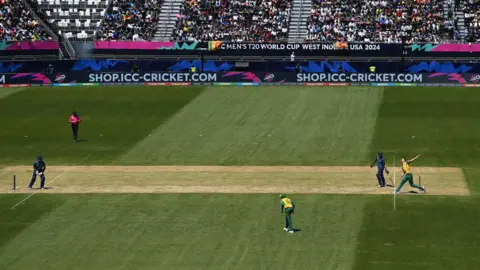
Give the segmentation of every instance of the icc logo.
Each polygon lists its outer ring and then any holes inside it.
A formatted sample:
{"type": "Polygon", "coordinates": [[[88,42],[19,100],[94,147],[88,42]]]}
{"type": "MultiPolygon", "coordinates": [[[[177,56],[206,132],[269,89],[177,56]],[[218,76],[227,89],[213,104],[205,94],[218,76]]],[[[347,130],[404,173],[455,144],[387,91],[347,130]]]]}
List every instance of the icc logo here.
{"type": "Polygon", "coordinates": [[[265,76],[264,81],[271,82],[275,77],[276,76],[272,73],[267,73],[265,76]]]}
{"type": "Polygon", "coordinates": [[[66,75],[64,74],[57,74],[55,80],[55,82],[59,82],[60,83],[64,82],[65,78],[66,80],[66,75]]]}
{"type": "Polygon", "coordinates": [[[475,74],[477,75],[472,75],[470,79],[471,82],[476,82],[480,81],[480,74],[475,74]]]}

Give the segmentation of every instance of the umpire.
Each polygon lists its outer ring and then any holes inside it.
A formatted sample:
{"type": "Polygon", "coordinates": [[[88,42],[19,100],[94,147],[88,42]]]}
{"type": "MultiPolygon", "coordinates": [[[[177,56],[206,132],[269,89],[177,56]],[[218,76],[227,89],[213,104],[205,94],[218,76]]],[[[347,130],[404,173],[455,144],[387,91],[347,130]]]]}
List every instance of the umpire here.
{"type": "Polygon", "coordinates": [[[70,122],[73,134],[75,144],[77,141],[78,143],[78,133],[79,125],[81,121],[81,119],[77,112],[75,110],[70,117],[69,119],[69,123],[70,122]]]}
{"type": "Polygon", "coordinates": [[[32,189],[33,184],[35,183],[37,175],[38,176],[40,176],[41,181],[40,185],[40,189],[44,189],[45,181],[46,180],[45,175],[44,173],[46,169],[46,165],[44,161],[42,156],[38,156],[36,161],[34,162],[33,167],[33,172],[32,176],[28,189],[32,189]]]}

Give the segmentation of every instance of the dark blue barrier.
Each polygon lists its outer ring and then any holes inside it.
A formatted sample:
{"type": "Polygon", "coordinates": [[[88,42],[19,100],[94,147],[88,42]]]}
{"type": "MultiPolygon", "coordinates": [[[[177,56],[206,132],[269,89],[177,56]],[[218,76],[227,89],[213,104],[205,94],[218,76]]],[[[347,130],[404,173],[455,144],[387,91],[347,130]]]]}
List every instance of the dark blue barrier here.
{"type": "Polygon", "coordinates": [[[428,73],[432,72],[455,73],[480,73],[480,63],[464,63],[425,61],[413,62],[360,62],[338,61],[316,61],[300,62],[280,61],[258,62],[214,61],[187,60],[173,61],[141,60],[135,61],[129,60],[67,60],[63,61],[0,61],[0,73],[19,72],[39,73],[46,72],[48,65],[51,64],[56,72],[87,71],[107,71],[130,72],[135,62],[139,67],[140,71],[147,72],[182,72],[189,71],[193,65],[201,72],[218,72],[241,71],[264,72],[292,72],[297,64],[302,72],[327,72],[331,73],[346,72],[350,73],[363,72],[368,72],[371,65],[376,66],[376,72],[383,73],[428,73]]]}
{"type": "Polygon", "coordinates": [[[436,84],[449,85],[455,84],[458,85],[480,83],[480,74],[475,74],[467,73],[463,74],[455,73],[400,73],[306,73],[284,72],[275,73],[255,72],[233,72],[211,73],[163,73],[159,72],[139,73],[117,72],[73,71],[66,73],[45,74],[41,73],[0,73],[0,84],[27,84],[42,85],[59,84],[63,85],[68,84],[137,84],[174,83],[197,83],[202,84],[227,83],[283,84],[337,83],[356,83],[367,84],[378,83],[436,84]]]}
{"type": "Polygon", "coordinates": [[[399,57],[403,56],[412,57],[434,57],[438,56],[447,57],[475,57],[479,55],[480,51],[480,44],[396,44],[374,43],[355,43],[341,42],[319,43],[315,42],[293,43],[254,43],[213,41],[205,42],[143,42],[121,41],[96,41],[94,47],[94,52],[98,54],[127,54],[132,55],[136,54],[151,55],[186,55],[197,56],[201,54],[207,55],[226,56],[289,56],[293,51],[298,56],[309,56],[314,57],[323,56],[356,57],[399,57]]]}

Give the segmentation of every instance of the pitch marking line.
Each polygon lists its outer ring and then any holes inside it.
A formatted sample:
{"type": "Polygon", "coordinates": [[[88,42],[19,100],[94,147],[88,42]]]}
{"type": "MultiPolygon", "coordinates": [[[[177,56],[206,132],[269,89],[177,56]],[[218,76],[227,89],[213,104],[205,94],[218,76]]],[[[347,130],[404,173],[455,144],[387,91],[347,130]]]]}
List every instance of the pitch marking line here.
{"type": "MultiPolygon", "coordinates": [[[[37,190],[35,191],[13,206],[12,205],[11,210],[15,209],[16,207],[24,202],[30,198],[34,195],[38,193],[39,190],[37,190]]],[[[69,171],[67,170],[66,170],[59,175],[58,175],[52,180],[46,183],[46,184],[50,184],[54,182],[62,176],[66,174],[69,171]]],[[[90,154],[85,157],[85,158],[81,160],[77,166],[81,165],[81,164],[89,158],[93,154],[90,154]]]]}

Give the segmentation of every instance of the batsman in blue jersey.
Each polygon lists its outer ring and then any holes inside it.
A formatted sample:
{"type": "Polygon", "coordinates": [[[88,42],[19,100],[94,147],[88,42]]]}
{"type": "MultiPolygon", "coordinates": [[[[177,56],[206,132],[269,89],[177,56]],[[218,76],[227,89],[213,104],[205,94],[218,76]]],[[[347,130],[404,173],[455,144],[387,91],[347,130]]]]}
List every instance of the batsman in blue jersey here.
{"type": "Polygon", "coordinates": [[[30,183],[28,187],[30,189],[32,189],[34,183],[35,183],[37,175],[38,176],[41,178],[40,189],[44,189],[45,181],[46,180],[45,175],[46,165],[44,161],[42,156],[38,156],[36,161],[34,162],[33,167],[33,172],[32,177],[30,183]]]}
{"type": "Polygon", "coordinates": [[[377,166],[377,172],[376,176],[379,184],[379,187],[385,187],[386,185],[385,179],[383,173],[384,170],[388,175],[389,173],[385,163],[385,159],[382,152],[379,152],[377,155],[376,159],[373,162],[370,167],[372,168],[375,164],[376,162],[377,166]]]}

